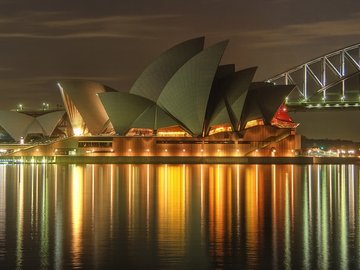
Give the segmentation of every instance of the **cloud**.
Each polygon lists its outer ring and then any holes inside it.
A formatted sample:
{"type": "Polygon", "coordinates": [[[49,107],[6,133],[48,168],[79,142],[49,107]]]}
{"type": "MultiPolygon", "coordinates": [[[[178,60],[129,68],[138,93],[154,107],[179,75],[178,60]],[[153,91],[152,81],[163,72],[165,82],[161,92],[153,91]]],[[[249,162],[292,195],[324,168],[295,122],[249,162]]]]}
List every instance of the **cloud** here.
{"type": "MultiPolygon", "coordinates": [[[[36,39],[71,39],[94,38],[128,38],[126,39],[135,38],[141,38],[137,35],[126,34],[107,32],[76,32],[78,33],[66,34],[53,34],[55,35],[48,34],[26,33],[0,33],[0,38],[15,38],[36,39]]],[[[147,36],[143,36],[142,39],[149,39],[153,37],[147,36]]]]}
{"type": "MultiPolygon", "coordinates": [[[[47,75],[49,76],[37,76],[25,77],[17,79],[18,82],[22,84],[34,85],[35,84],[42,84],[48,82],[55,82],[57,81],[66,79],[67,80],[85,80],[89,81],[102,82],[119,81],[127,78],[123,76],[77,76],[51,75],[47,75]]],[[[0,80],[3,81],[5,80],[0,80]]]]}
{"type": "Polygon", "coordinates": [[[150,39],[154,37],[154,32],[158,31],[175,30],[164,22],[173,19],[177,19],[179,15],[164,14],[139,16],[135,15],[105,16],[101,17],[80,17],[70,13],[60,12],[28,12],[23,14],[18,14],[17,16],[9,17],[4,16],[0,17],[0,38],[13,38],[36,39],[72,39],[95,38],[113,38],[136,39],[150,39]]]}
{"type": "Polygon", "coordinates": [[[260,48],[269,47],[289,46],[310,44],[314,44],[318,40],[334,38],[342,38],[360,35],[360,16],[343,20],[329,21],[323,21],[312,23],[288,25],[277,29],[272,29],[249,31],[237,33],[236,35],[245,38],[250,39],[255,46],[260,48]]]}
{"type": "Polygon", "coordinates": [[[69,27],[92,24],[93,25],[103,24],[126,23],[132,23],[161,20],[175,18],[180,16],[178,15],[164,15],[160,14],[158,15],[146,15],[142,16],[136,15],[109,16],[104,17],[84,18],[78,18],[63,20],[58,20],[48,21],[47,24],[51,26],[64,26],[69,27]]]}
{"type": "Polygon", "coordinates": [[[7,67],[0,67],[0,72],[4,72],[11,71],[14,69],[7,67]]]}

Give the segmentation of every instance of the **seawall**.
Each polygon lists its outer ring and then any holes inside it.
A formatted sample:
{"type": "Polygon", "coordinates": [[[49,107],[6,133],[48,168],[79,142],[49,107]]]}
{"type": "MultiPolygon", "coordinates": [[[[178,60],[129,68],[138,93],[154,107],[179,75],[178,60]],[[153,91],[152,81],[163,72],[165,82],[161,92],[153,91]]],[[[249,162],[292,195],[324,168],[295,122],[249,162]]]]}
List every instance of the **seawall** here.
{"type": "Polygon", "coordinates": [[[180,156],[181,157],[173,156],[162,157],[156,156],[46,156],[42,157],[40,156],[14,157],[0,157],[0,163],[44,163],[67,164],[356,164],[360,163],[360,159],[356,157],[305,157],[301,156],[293,157],[202,157],[180,156]]]}

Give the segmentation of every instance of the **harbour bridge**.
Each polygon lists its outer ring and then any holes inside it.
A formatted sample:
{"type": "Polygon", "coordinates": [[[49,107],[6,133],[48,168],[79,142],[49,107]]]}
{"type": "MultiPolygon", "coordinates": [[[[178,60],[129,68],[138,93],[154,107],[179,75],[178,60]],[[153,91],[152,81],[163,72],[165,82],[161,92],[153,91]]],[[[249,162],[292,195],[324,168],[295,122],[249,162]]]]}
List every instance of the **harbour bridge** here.
{"type": "Polygon", "coordinates": [[[290,84],[295,85],[294,90],[286,97],[285,104],[289,110],[294,111],[308,109],[323,108],[336,109],[334,108],[360,109],[360,43],[330,53],[298,66],[267,80],[275,84],[290,84]]]}

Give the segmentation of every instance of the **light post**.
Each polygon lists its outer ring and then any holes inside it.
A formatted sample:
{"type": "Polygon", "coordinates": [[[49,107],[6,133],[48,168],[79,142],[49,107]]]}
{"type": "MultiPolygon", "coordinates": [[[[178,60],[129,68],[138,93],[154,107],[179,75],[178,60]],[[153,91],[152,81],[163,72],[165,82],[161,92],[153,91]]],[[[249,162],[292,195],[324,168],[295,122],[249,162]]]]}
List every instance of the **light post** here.
{"type": "Polygon", "coordinates": [[[47,103],[43,102],[42,104],[42,108],[44,112],[45,111],[49,109],[49,103],[47,103]]]}

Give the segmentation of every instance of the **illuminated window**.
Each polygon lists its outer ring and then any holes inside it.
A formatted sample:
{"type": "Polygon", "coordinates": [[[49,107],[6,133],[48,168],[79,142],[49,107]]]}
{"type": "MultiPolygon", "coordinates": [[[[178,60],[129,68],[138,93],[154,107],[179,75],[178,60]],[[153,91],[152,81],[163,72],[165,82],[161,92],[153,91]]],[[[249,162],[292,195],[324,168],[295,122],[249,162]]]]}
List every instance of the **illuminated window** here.
{"type": "Polygon", "coordinates": [[[255,126],[259,126],[264,125],[264,123],[263,119],[255,119],[257,120],[252,120],[247,122],[245,126],[245,129],[250,128],[255,126]]]}
{"type": "Polygon", "coordinates": [[[190,134],[188,133],[180,127],[178,126],[172,126],[174,127],[170,127],[158,129],[157,134],[157,136],[162,137],[190,137],[190,134]]]}
{"type": "Polygon", "coordinates": [[[219,125],[213,126],[210,128],[209,135],[212,135],[217,133],[226,132],[232,131],[232,128],[230,124],[222,124],[224,125],[219,125]]]}

